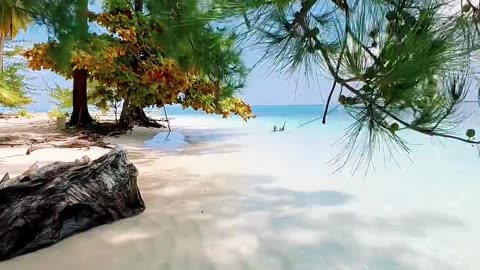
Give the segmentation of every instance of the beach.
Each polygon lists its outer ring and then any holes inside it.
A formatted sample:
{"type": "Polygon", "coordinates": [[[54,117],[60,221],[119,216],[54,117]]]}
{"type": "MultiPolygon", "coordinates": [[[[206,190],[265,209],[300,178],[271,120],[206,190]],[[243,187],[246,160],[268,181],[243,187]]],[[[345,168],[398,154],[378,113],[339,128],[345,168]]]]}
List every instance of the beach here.
{"type": "MultiPolygon", "coordinates": [[[[256,119],[246,125],[240,121],[185,115],[172,116],[172,131],[139,128],[118,138],[107,138],[108,143],[126,148],[130,159],[139,171],[138,184],[147,209],[138,216],[95,228],[68,238],[50,247],[0,263],[0,269],[74,270],[87,269],[200,269],[237,269],[308,270],[312,269],[447,270],[480,270],[476,247],[480,241],[479,190],[480,161],[477,151],[469,145],[458,142],[443,141],[407,134],[412,143],[412,152],[408,157],[399,153],[396,161],[383,162],[383,156],[376,156],[376,165],[366,175],[363,171],[352,176],[350,168],[336,173],[337,165],[330,162],[342,148],[337,143],[349,121],[343,116],[331,116],[332,124],[325,126],[318,123],[298,130],[297,125],[312,117],[288,118],[286,133],[274,133],[270,131],[272,123],[282,124],[284,116],[256,119]]],[[[54,161],[72,161],[86,155],[93,159],[105,154],[109,149],[93,147],[89,149],[41,149],[26,155],[27,146],[0,148],[0,177],[8,171],[12,177],[20,174],[37,161],[42,166],[54,161]]],[[[51,121],[43,114],[29,119],[0,119],[0,133],[33,135],[56,132],[51,121]]]]}

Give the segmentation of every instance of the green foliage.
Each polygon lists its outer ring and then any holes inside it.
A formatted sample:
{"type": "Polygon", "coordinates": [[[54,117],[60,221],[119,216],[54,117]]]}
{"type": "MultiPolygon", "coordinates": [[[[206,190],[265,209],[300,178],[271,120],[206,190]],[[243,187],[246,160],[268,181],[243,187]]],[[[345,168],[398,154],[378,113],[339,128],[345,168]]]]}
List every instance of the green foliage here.
{"type": "MultiPolygon", "coordinates": [[[[177,1],[145,1],[147,12],[134,12],[131,0],[104,0],[104,11],[99,14],[88,13],[83,0],[72,3],[67,12],[76,19],[69,23],[60,15],[55,15],[48,10],[43,16],[54,29],[58,42],[39,44],[24,54],[29,60],[29,65],[33,70],[51,69],[69,78],[73,69],[81,69],[88,70],[91,83],[89,94],[91,101],[104,111],[111,106],[116,107],[121,99],[126,100],[129,106],[141,107],[154,106],[160,107],[168,104],[179,103],[186,107],[201,109],[208,113],[216,113],[225,116],[237,114],[246,119],[254,117],[249,106],[234,96],[244,85],[247,71],[240,57],[240,51],[235,46],[236,37],[229,32],[211,26],[213,18],[208,14],[209,10],[202,10],[199,0],[177,1]],[[79,25],[85,26],[83,16],[87,12],[90,21],[108,30],[100,35],[90,33],[79,25]],[[57,22],[63,26],[57,27],[57,22]]],[[[52,3],[54,11],[59,3],[52,3]]],[[[44,0],[40,3],[49,2],[44,0]]]]}
{"type": "Polygon", "coordinates": [[[69,116],[70,115],[69,111],[63,110],[61,110],[57,108],[54,108],[48,112],[48,116],[51,118],[65,118],[69,116]]]}
{"type": "Polygon", "coordinates": [[[14,38],[19,30],[25,30],[30,20],[29,13],[24,9],[22,5],[19,1],[11,0],[2,0],[0,3],[0,35],[3,39],[10,38],[14,38]]]}
{"type": "Polygon", "coordinates": [[[13,64],[6,67],[3,72],[0,72],[0,106],[12,108],[18,108],[30,104],[32,100],[28,97],[29,87],[26,81],[27,77],[25,74],[21,74],[24,68],[22,64],[13,64]]]}
{"type": "Polygon", "coordinates": [[[263,61],[270,64],[273,69],[283,72],[300,72],[308,77],[328,75],[334,79],[331,96],[341,86],[338,100],[356,121],[348,131],[344,150],[336,160],[342,164],[353,161],[356,168],[362,167],[364,161],[370,161],[374,151],[386,152],[388,159],[394,158],[397,150],[410,151],[400,136],[400,126],[430,136],[446,137],[470,143],[480,143],[454,136],[452,132],[465,117],[458,111],[471,81],[471,57],[478,47],[478,12],[472,15],[471,8],[464,8],[463,12],[446,14],[451,2],[440,0],[420,1],[416,0],[394,1],[379,0],[353,1],[310,0],[301,2],[293,1],[271,1],[256,7],[248,14],[247,19],[252,22],[249,43],[259,46],[265,50],[263,61]],[[353,159],[354,154],[359,155],[358,159],[353,159]]]}
{"type": "Polygon", "coordinates": [[[21,54],[23,51],[24,50],[20,47],[16,47],[12,50],[8,51],[4,51],[4,56],[9,58],[21,55],[21,54]]]}
{"type": "Polygon", "coordinates": [[[73,48],[84,46],[91,34],[88,30],[88,0],[17,0],[31,16],[34,21],[38,24],[47,26],[49,30],[49,40],[54,40],[58,41],[58,46],[50,48],[49,52],[49,56],[54,59],[58,67],[67,71],[71,71],[70,59],[73,48]]]}
{"type": "Polygon", "coordinates": [[[17,115],[18,113],[18,116],[25,118],[30,118],[31,116],[30,112],[26,109],[22,108],[24,109],[19,109],[17,115]]]}
{"type": "Polygon", "coordinates": [[[54,106],[48,113],[50,118],[59,117],[67,117],[69,114],[73,106],[72,101],[72,89],[59,86],[57,83],[56,86],[50,89],[49,95],[54,106]]]}
{"type": "Polygon", "coordinates": [[[63,87],[57,84],[54,88],[50,89],[50,93],[49,94],[52,101],[58,109],[70,109],[73,107],[72,100],[72,89],[71,89],[67,87],[63,87]]]}
{"type": "Polygon", "coordinates": [[[119,104],[122,100],[122,99],[118,94],[117,90],[115,88],[102,85],[97,81],[91,80],[88,84],[88,98],[89,104],[95,105],[99,109],[104,113],[107,113],[110,109],[118,110],[119,104]]]}
{"type": "Polygon", "coordinates": [[[240,50],[237,49],[235,44],[237,36],[229,32],[225,29],[215,29],[207,26],[200,30],[196,37],[191,39],[190,43],[185,52],[178,60],[181,65],[186,68],[191,67],[198,67],[202,74],[206,75],[209,80],[215,84],[220,85],[219,90],[222,92],[216,97],[221,98],[231,97],[244,87],[248,71],[241,58],[240,50]]]}
{"type": "MultiPolygon", "coordinates": [[[[55,87],[51,88],[49,94],[51,101],[54,105],[52,109],[49,113],[50,117],[64,117],[69,116],[70,112],[73,107],[73,90],[68,87],[63,87],[57,84],[56,83],[55,87]]],[[[96,87],[99,83],[92,82],[88,83],[89,89],[87,93],[88,104],[96,106],[103,111],[106,107],[102,106],[101,101],[104,97],[97,92],[96,91],[96,87]]]]}
{"type": "Polygon", "coordinates": [[[468,129],[466,133],[466,135],[470,140],[470,138],[474,138],[476,133],[477,132],[473,129],[468,129]]]}

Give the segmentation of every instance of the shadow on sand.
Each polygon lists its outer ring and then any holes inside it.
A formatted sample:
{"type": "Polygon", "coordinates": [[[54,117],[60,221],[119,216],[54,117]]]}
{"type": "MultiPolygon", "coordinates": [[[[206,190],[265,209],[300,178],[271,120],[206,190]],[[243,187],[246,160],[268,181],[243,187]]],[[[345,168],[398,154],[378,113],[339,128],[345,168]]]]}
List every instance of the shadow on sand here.
{"type": "Polygon", "coordinates": [[[181,131],[160,132],[151,139],[145,142],[145,146],[149,149],[158,151],[160,155],[185,155],[196,156],[209,154],[230,153],[240,150],[241,144],[232,142],[247,133],[240,133],[237,131],[226,129],[185,129],[181,131]],[[215,141],[215,145],[211,143],[215,141]],[[220,143],[222,147],[218,147],[220,143]]]}
{"type": "Polygon", "coordinates": [[[48,269],[125,269],[225,270],[269,269],[276,270],[348,269],[405,270],[446,270],[453,269],[447,258],[439,259],[419,250],[399,239],[419,239],[429,230],[461,227],[462,223],[449,217],[434,213],[417,213],[407,216],[366,218],[360,213],[349,211],[346,206],[356,201],[353,195],[333,190],[301,191],[270,186],[275,179],[266,175],[231,174],[189,175],[167,170],[159,173],[158,179],[141,183],[142,192],[148,209],[139,216],[101,227],[65,240],[50,248],[0,264],[0,269],[29,269],[33,264],[37,270],[48,269]]]}

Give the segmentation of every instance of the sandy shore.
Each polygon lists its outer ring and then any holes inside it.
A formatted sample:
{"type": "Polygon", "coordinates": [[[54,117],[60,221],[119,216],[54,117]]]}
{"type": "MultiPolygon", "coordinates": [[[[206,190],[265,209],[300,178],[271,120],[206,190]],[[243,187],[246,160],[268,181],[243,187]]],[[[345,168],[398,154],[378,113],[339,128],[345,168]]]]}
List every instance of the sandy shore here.
{"type": "MultiPolygon", "coordinates": [[[[213,178],[198,174],[194,175],[181,170],[190,159],[146,149],[144,142],[153,139],[157,133],[165,131],[140,127],[117,138],[110,138],[105,141],[111,144],[121,145],[128,150],[130,159],[138,169],[140,173],[138,181],[142,195],[147,205],[147,210],[139,216],[96,228],[87,232],[73,236],[51,247],[4,262],[0,263],[0,269],[64,269],[158,269],[168,265],[172,269],[211,269],[208,258],[222,258],[218,252],[226,253],[224,259],[229,259],[228,251],[216,248],[205,251],[203,237],[212,236],[212,248],[222,243],[222,234],[227,233],[212,230],[213,215],[209,212],[221,200],[228,198],[234,186],[239,184],[223,182],[224,178],[220,174],[213,178]],[[205,198],[201,206],[199,203],[201,198],[205,198]],[[204,228],[209,232],[201,232],[204,228]]],[[[26,156],[27,146],[0,148],[0,175],[7,173],[12,177],[22,173],[32,164],[37,162],[40,167],[55,161],[72,161],[86,155],[93,159],[109,151],[109,149],[94,147],[87,149],[72,149],[50,148],[37,150],[26,156]]],[[[28,119],[16,118],[0,119],[0,133],[26,138],[58,135],[53,122],[41,114],[28,119]]],[[[199,151],[203,149],[200,144],[190,151],[199,151]]],[[[215,169],[205,167],[205,171],[214,173],[215,169]]],[[[223,225],[227,229],[231,220],[223,225]]],[[[250,252],[243,247],[241,252],[250,252]]]]}
{"type": "MultiPolygon", "coordinates": [[[[403,162],[401,170],[392,165],[386,170],[379,170],[367,177],[353,177],[340,174],[331,175],[332,169],[327,164],[335,152],[332,146],[341,130],[328,129],[312,132],[276,134],[266,131],[258,131],[253,135],[244,129],[227,129],[215,122],[177,119],[173,124],[174,131],[169,137],[152,129],[137,128],[131,133],[109,141],[127,148],[131,160],[139,170],[138,184],[147,206],[146,211],[139,216],[96,228],[64,240],[54,246],[0,263],[0,270],[20,269],[53,270],[113,269],[126,270],[136,269],[149,270],[165,269],[182,270],[238,269],[293,270],[327,269],[344,270],[370,269],[383,270],[479,270],[480,264],[476,248],[480,238],[480,218],[477,214],[480,203],[478,177],[480,170],[478,158],[467,144],[433,146],[428,140],[411,155],[415,163],[403,162]],[[162,143],[162,150],[149,148],[162,143]]],[[[82,149],[41,149],[26,157],[26,147],[0,148],[0,176],[8,171],[13,176],[21,173],[37,160],[41,165],[58,160],[72,160],[87,155],[94,159],[109,150],[100,148],[82,149]]],[[[43,136],[57,133],[46,117],[37,116],[33,119],[0,120],[0,132],[25,136],[43,136]]]]}

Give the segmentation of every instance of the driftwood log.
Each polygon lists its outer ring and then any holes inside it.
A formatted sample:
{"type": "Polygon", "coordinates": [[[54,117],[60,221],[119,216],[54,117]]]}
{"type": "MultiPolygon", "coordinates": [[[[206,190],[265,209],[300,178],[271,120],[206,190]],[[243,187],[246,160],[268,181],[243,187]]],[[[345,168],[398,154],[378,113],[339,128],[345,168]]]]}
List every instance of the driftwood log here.
{"type": "Polygon", "coordinates": [[[39,169],[35,163],[24,174],[11,179],[7,173],[0,181],[0,261],[31,252],[41,248],[46,247],[78,232],[84,231],[97,226],[139,214],[146,208],[141,196],[137,184],[138,171],[132,163],[128,161],[127,152],[121,148],[117,147],[96,160],[92,161],[87,157],[71,162],[55,162],[39,169]]]}

